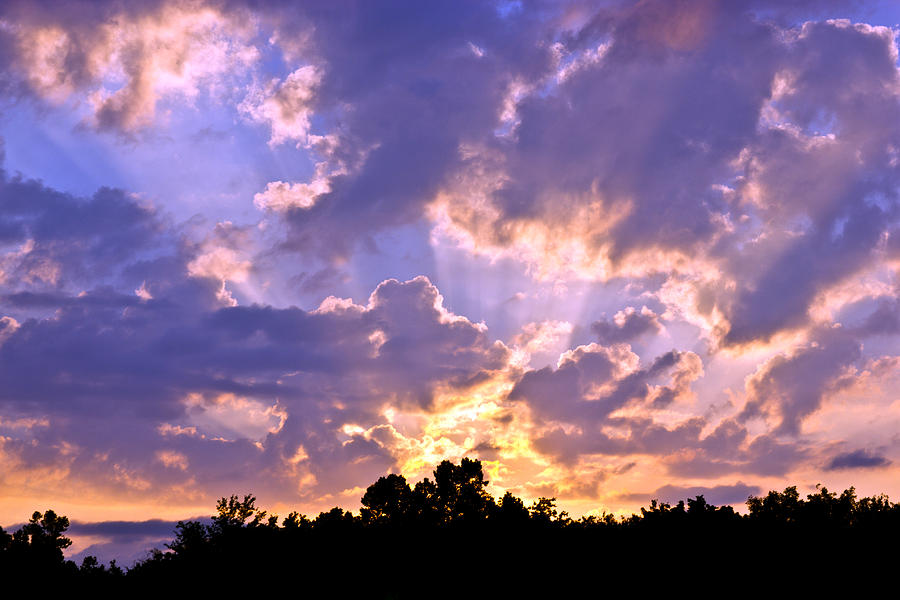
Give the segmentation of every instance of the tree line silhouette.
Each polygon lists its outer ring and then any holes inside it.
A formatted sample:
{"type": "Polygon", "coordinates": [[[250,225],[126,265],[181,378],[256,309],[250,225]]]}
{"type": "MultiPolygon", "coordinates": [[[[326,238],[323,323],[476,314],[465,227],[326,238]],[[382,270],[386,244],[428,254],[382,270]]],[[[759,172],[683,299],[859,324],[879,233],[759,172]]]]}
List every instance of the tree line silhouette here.
{"type": "Polygon", "coordinates": [[[487,491],[481,462],[464,458],[458,465],[445,460],[427,478],[411,486],[401,474],[381,477],[366,489],[358,516],[337,507],[311,518],[294,511],[282,519],[258,507],[254,495],[221,497],[210,523],[178,521],[172,541],[125,570],[112,561],[108,567],[89,555],[78,566],[62,553],[72,542],[64,536],[70,521],[51,510],[34,513],[28,523],[11,534],[0,529],[0,576],[35,574],[123,586],[191,580],[201,573],[227,579],[254,573],[304,571],[341,587],[338,596],[365,594],[377,597],[417,596],[413,583],[425,573],[448,577],[448,586],[466,578],[477,588],[491,579],[490,569],[510,573],[530,568],[543,573],[557,560],[571,567],[596,568],[597,564],[616,564],[628,556],[646,557],[646,550],[676,556],[691,552],[713,553],[737,551],[775,556],[791,544],[845,548],[855,545],[872,550],[879,541],[892,543],[900,529],[900,504],[891,502],[886,495],[858,498],[853,487],[838,494],[818,485],[815,493],[802,497],[795,486],[747,498],[745,515],[728,506],[713,506],[701,495],[673,504],[653,500],[637,514],[620,518],[607,514],[574,519],[557,508],[555,498],[541,498],[528,505],[508,491],[498,502],[487,491]]]}

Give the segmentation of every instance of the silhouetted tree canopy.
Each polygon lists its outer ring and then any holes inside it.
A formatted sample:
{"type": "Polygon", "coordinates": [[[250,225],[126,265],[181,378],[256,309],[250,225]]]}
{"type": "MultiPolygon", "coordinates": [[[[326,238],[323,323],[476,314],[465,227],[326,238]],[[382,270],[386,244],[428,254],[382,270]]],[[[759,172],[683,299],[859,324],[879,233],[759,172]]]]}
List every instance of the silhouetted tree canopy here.
{"type": "MultiPolygon", "coordinates": [[[[557,509],[556,498],[539,498],[528,505],[508,490],[497,503],[488,492],[481,461],[464,458],[458,465],[444,460],[429,477],[411,487],[402,474],[382,476],[365,490],[358,516],[337,507],[311,518],[293,511],[282,519],[258,507],[254,495],[221,497],[210,522],[180,521],[164,550],[156,549],[125,572],[113,562],[107,567],[90,555],[78,566],[62,554],[72,541],[64,536],[70,522],[53,511],[35,512],[27,523],[11,534],[0,529],[0,572],[6,576],[30,573],[126,586],[195,580],[200,573],[222,584],[257,572],[293,573],[299,569],[342,590],[337,596],[414,597],[417,582],[425,586],[427,577],[450,576],[443,569],[468,565],[445,582],[448,591],[468,578],[477,589],[499,583],[490,573],[511,573],[526,568],[522,553],[548,557],[527,569],[550,569],[549,559],[588,571],[601,562],[629,572],[639,564],[625,559],[645,555],[649,548],[678,558],[705,552],[712,561],[733,553],[762,562],[766,556],[782,556],[787,547],[813,544],[843,549],[863,547],[871,551],[892,541],[900,529],[900,506],[883,495],[859,498],[852,487],[839,494],[818,485],[815,492],[802,498],[795,486],[746,499],[747,514],[738,513],[730,506],[713,506],[701,495],[672,504],[654,499],[638,513],[621,519],[609,514],[585,516],[575,520],[557,509]],[[403,586],[398,581],[391,573],[402,573],[403,586]]],[[[818,555],[800,553],[794,561],[824,560],[818,555]]],[[[527,578],[514,580],[521,590],[531,591],[527,578]]],[[[768,566],[775,570],[787,568],[783,559],[768,566]]]]}

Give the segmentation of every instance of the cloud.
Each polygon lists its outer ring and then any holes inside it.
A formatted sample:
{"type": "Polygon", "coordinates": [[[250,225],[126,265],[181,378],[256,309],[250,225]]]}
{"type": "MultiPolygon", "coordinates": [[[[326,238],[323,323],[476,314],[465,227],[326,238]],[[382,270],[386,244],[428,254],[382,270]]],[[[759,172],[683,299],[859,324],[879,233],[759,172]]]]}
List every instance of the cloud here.
{"type": "Polygon", "coordinates": [[[743,504],[751,496],[755,496],[761,494],[761,487],[738,482],[732,485],[720,485],[711,487],[666,485],[651,493],[633,493],[627,494],[623,498],[631,501],[644,502],[654,499],[671,504],[701,496],[710,504],[720,506],[726,505],[743,504]]]}
{"type": "MultiPolygon", "coordinates": [[[[87,546],[66,557],[79,564],[87,556],[94,556],[103,564],[115,559],[120,567],[130,567],[135,561],[144,559],[154,547],[163,551],[165,544],[171,542],[176,531],[177,522],[158,519],[141,521],[114,521],[88,522],[72,521],[66,533],[79,547],[84,540],[90,540],[87,546]]],[[[207,524],[211,523],[208,516],[193,519],[207,524]]]]}
{"type": "Polygon", "coordinates": [[[892,299],[881,301],[876,308],[866,319],[860,329],[860,333],[867,336],[894,335],[900,333],[900,301],[892,299]]]}
{"type": "Polygon", "coordinates": [[[836,455],[829,462],[825,468],[829,470],[856,469],[862,469],[883,467],[888,465],[892,462],[883,456],[870,452],[864,449],[853,451],[836,455]]]}
{"type": "Polygon", "coordinates": [[[525,373],[509,394],[509,401],[525,401],[538,418],[589,425],[600,423],[612,413],[630,403],[644,403],[658,407],[665,406],[690,393],[690,383],[702,374],[702,362],[694,353],[673,351],[658,357],[647,368],[639,368],[639,357],[626,347],[619,346],[607,347],[591,344],[579,347],[561,355],[557,369],[549,367],[525,373]],[[656,382],[668,374],[669,382],[660,385],[656,382]]]}
{"type": "Polygon", "coordinates": [[[142,521],[110,521],[86,523],[77,521],[72,521],[67,532],[75,535],[104,537],[112,541],[131,541],[149,538],[163,538],[174,534],[176,522],[157,519],[142,521]]]}
{"type": "Polygon", "coordinates": [[[882,242],[898,216],[895,150],[900,130],[882,123],[897,123],[896,47],[890,29],[832,21],[793,26],[781,21],[766,21],[737,4],[647,2],[616,9],[602,9],[575,35],[563,36],[554,48],[562,78],[548,78],[517,99],[515,131],[499,140],[489,136],[460,148],[458,174],[446,184],[431,206],[442,240],[494,258],[511,256],[525,262],[535,277],[605,279],[659,274],[665,286],[684,285],[686,293],[661,295],[673,312],[695,315],[717,346],[740,347],[811,326],[809,312],[817,298],[877,264],[882,242]],[[582,52],[603,46],[597,60],[579,61],[582,52]]]}
{"type": "Polygon", "coordinates": [[[768,339],[774,332],[804,326],[808,321],[807,312],[815,296],[876,262],[879,243],[898,215],[896,198],[897,172],[890,159],[899,131],[879,125],[883,122],[897,122],[898,110],[895,98],[899,81],[896,69],[896,48],[891,30],[839,21],[805,24],[797,33],[788,55],[775,78],[772,97],[762,115],[765,131],[742,158],[746,171],[736,187],[744,202],[756,205],[768,231],[764,234],[770,243],[755,243],[734,256],[735,268],[750,276],[753,283],[740,290],[730,311],[732,323],[725,342],[738,344],[753,339],[768,339]],[[783,222],[782,229],[771,226],[783,222]]]}
{"type": "Polygon", "coordinates": [[[378,7],[363,2],[346,4],[338,11],[332,7],[300,6],[278,25],[279,41],[302,33],[306,38],[306,59],[317,68],[316,113],[339,125],[316,133],[334,135],[338,142],[334,152],[346,169],[327,168],[327,172],[340,174],[331,177],[327,191],[317,195],[315,206],[285,212],[285,218],[292,228],[292,246],[331,257],[349,255],[361,241],[387,228],[421,221],[426,205],[457,166],[459,145],[493,130],[507,86],[519,74],[536,70],[547,63],[548,51],[528,39],[541,27],[530,17],[503,17],[489,4],[428,3],[400,2],[378,7]],[[470,44],[477,44],[484,54],[473,53],[470,44]]]}
{"type": "MultiPolygon", "coordinates": [[[[890,29],[836,20],[802,23],[806,5],[787,9],[776,4],[647,2],[581,9],[577,19],[560,4],[504,13],[489,5],[392,3],[377,10],[362,1],[335,8],[311,4],[289,8],[164,2],[133,10],[99,3],[88,10],[39,11],[24,3],[9,4],[4,32],[23,84],[42,97],[89,98],[96,126],[130,133],[154,121],[158,105],[170,98],[184,101],[256,80],[242,100],[227,99],[243,117],[271,128],[270,144],[297,143],[317,164],[308,180],[272,180],[255,197],[256,206],[283,219],[291,233],[280,249],[315,253],[327,259],[346,258],[387,229],[431,219],[438,242],[460,244],[472,253],[523,260],[534,276],[608,280],[620,276],[662,275],[657,293],[673,314],[691,315],[718,347],[740,348],[813,325],[809,311],[818,298],[885,258],[878,253],[887,231],[897,228],[897,128],[897,94],[896,49],[890,29]],[[275,77],[263,73],[264,52],[280,53],[286,67],[275,77]],[[269,48],[260,47],[257,37],[270,30],[269,48]],[[663,293],[680,284],[683,294],[663,293]]],[[[32,277],[52,282],[56,265],[48,262],[34,267],[32,277]]]]}
{"type": "Polygon", "coordinates": [[[529,364],[534,365],[543,359],[554,360],[559,356],[560,352],[569,346],[573,330],[573,325],[566,321],[544,321],[527,323],[522,327],[521,331],[511,339],[516,349],[529,364]]]}
{"type": "MultiPolygon", "coordinates": [[[[313,310],[222,302],[223,281],[239,280],[232,249],[242,247],[245,232],[231,224],[221,223],[205,241],[193,243],[152,211],[142,210],[129,195],[109,190],[88,200],[57,193],[34,182],[5,181],[6,216],[22,226],[17,236],[34,240],[30,253],[42,252],[61,265],[59,279],[52,283],[9,278],[0,288],[0,314],[5,313],[0,348],[0,409],[11,418],[47,417],[47,427],[18,429],[0,443],[4,485],[22,486],[42,468],[57,485],[90,485],[95,491],[122,497],[139,496],[153,488],[164,502],[180,497],[206,497],[215,489],[254,482],[270,495],[320,498],[368,482],[396,464],[395,440],[364,432],[386,426],[385,409],[427,414],[436,409],[436,399],[450,393],[460,396],[506,371],[512,353],[501,343],[490,340],[485,327],[447,310],[437,289],[426,277],[380,283],[364,305],[332,297],[313,310]],[[56,226],[61,215],[85,216],[73,227],[56,226]],[[115,235],[99,236],[101,224],[111,227],[115,235]],[[91,288],[88,276],[92,269],[97,279],[91,288]]],[[[404,428],[400,439],[415,439],[422,431],[404,428]]]]}
{"type": "Polygon", "coordinates": [[[263,89],[254,89],[238,108],[252,121],[268,124],[271,129],[270,145],[278,145],[288,141],[296,142],[298,147],[309,146],[308,140],[314,93],[322,78],[321,72],[314,65],[307,65],[292,72],[282,81],[274,80],[263,89]]]}
{"type": "Polygon", "coordinates": [[[782,440],[778,436],[768,432],[754,437],[734,420],[729,418],[722,421],[710,434],[684,445],[680,449],[664,459],[665,468],[673,476],[696,478],[715,478],[734,473],[782,477],[806,462],[811,454],[808,444],[795,440],[782,440]]]}
{"type": "Polygon", "coordinates": [[[657,421],[653,415],[676,404],[691,403],[691,383],[703,375],[702,361],[695,353],[673,351],[657,357],[648,365],[642,366],[639,357],[623,344],[607,347],[591,344],[563,353],[556,369],[549,367],[525,372],[514,384],[506,399],[513,405],[523,404],[528,407],[533,429],[530,435],[536,450],[568,465],[591,455],[622,456],[632,454],[666,455],[699,445],[701,432],[706,424],[702,417],[691,417],[681,420],[657,421]]]}
{"type": "Polygon", "coordinates": [[[57,105],[77,98],[89,109],[89,124],[98,129],[132,134],[153,124],[157,117],[157,105],[171,98],[190,103],[202,93],[219,94],[230,79],[247,72],[259,59],[259,52],[249,41],[255,32],[251,21],[243,17],[244,11],[222,11],[215,4],[163,2],[143,4],[139,7],[123,7],[116,3],[78,3],[62,6],[56,3],[50,11],[32,3],[13,2],[8,5],[3,17],[14,43],[14,71],[35,96],[57,105]]]}
{"type": "Polygon", "coordinates": [[[8,5],[2,18],[14,43],[13,70],[35,96],[57,105],[77,98],[88,107],[90,124],[98,129],[132,134],[153,124],[157,117],[157,105],[171,98],[190,103],[202,93],[214,94],[226,87],[226,82],[248,71],[259,59],[259,51],[250,43],[255,29],[242,10],[221,11],[215,4],[163,2],[143,4],[139,7],[123,7],[117,3],[77,3],[65,5],[54,4],[51,10],[32,3],[13,2],[8,5]]]}
{"type": "Polygon", "coordinates": [[[102,188],[90,198],[75,198],[43,186],[40,182],[9,176],[4,172],[0,174],[0,229],[8,231],[3,244],[8,250],[0,250],[0,284],[24,283],[33,290],[51,290],[70,285],[103,283],[104,278],[119,275],[119,269],[155,246],[158,236],[165,235],[165,224],[153,208],[141,204],[121,190],[102,188]]]}
{"type": "MultiPolygon", "coordinates": [[[[577,233],[573,241],[580,246],[576,270],[606,279],[619,273],[663,271],[710,246],[723,232],[717,213],[727,210],[710,186],[728,178],[730,157],[738,156],[743,140],[754,137],[758,111],[768,92],[767,81],[777,61],[777,43],[766,26],[729,11],[696,4],[649,2],[620,10],[602,9],[582,32],[562,38],[557,47],[557,70],[585,48],[606,44],[600,60],[586,62],[559,82],[535,87],[545,92],[525,95],[516,107],[520,122],[512,139],[502,144],[485,140],[488,152],[501,154],[487,197],[490,209],[479,214],[492,220],[474,233],[483,245],[503,248],[516,242],[517,231],[550,229],[548,238],[561,231],[577,233]],[[666,25],[678,22],[694,24],[683,31],[698,31],[692,48],[680,43],[659,43],[660,39],[673,39],[666,25]],[[741,71],[742,77],[713,76],[713,64],[729,72],[741,71]],[[597,215],[584,228],[585,218],[597,215]]],[[[467,201],[454,195],[449,215],[461,229],[471,227],[463,217],[467,201]]],[[[543,249],[553,261],[553,247],[543,249]]]]}
{"type": "MultiPolygon", "coordinates": [[[[158,490],[161,503],[200,502],[247,481],[272,498],[327,504],[357,501],[358,488],[392,468],[420,474],[442,458],[478,453],[496,472],[492,479],[534,493],[596,500],[604,478],[640,477],[615,465],[640,463],[645,473],[688,480],[783,476],[822,461],[822,444],[842,437],[842,431],[803,431],[812,415],[871,370],[894,364],[878,354],[898,331],[895,277],[898,263],[898,54],[892,30],[839,20],[805,22],[809,8],[764,3],[636,2],[605,6],[535,3],[507,12],[487,3],[356,2],[247,5],[237,2],[5,4],[0,15],[0,91],[84,116],[87,126],[130,136],[160,130],[172,108],[212,103],[237,125],[265,130],[264,160],[275,164],[259,176],[250,223],[198,218],[182,223],[128,191],[106,188],[82,198],[5,171],[0,179],[0,483],[6,489],[62,489],[127,500],[158,490]],[[577,309],[563,315],[530,292],[513,296],[524,324],[506,345],[485,324],[450,311],[433,281],[454,287],[462,274],[439,269],[433,280],[392,262],[360,288],[354,260],[408,225],[432,227],[430,244],[451,246],[559,288],[585,284],[577,309]],[[328,297],[317,306],[268,291],[297,264],[296,290],[328,297]],[[612,297],[619,283],[632,296],[612,297]]],[[[658,494],[705,492],[733,500],[753,485],[695,487],[673,482],[658,494]]],[[[861,450],[829,457],[828,469],[887,459],[861,450]]],[[[248,165],[261,157],[248,146],[248,165]]]]}
{"type": "Polygon", "coordinates": [[[591,326],[592,331],[597,335],[601,344],[607,345],[616,343],[627,342],[644,335],[658,334],[664,329],[656,313],[644,306],[639,312],[632,306],[616,313],[612,321],[605,320],[594,322],[591,326]]]}
{"type": "MultiPolygon", "coordinates": [[[[255,197],[256,206],[285,220],[291,234],[280,249],[311,252],[327,259],[346,258],[383,230],[431,219],[440,243],[460,244],[473,253],[517,257],[540,279],[560,276],[606,280],[619,276],[663,275],[659,296],[674,314],[692,315],[718,347],[742,347],[811,325],[810,310],[816,299],[878,261],[881,241],[898,219],[896,149],[897,101],[896,47],[890,29],[835,20],[795,24],[806,9],[744,4],[646,2],[582,11],[575,21],[562,5],[504,13],[489,5],[395,3],[376,10],[364,3],[345,4],[340,11],[316,4],[250,10],[240,4],[161,3],[127,11],[114,4],[46,19],[24,4],[13,4],[6,17],[27,86],[44,97],[92,94],[96,125],[128,132],[147,126],[163,99],[215,93],[236,76],[260,82],[233,108],[246,118],[271,128],[270,144],[297,143],[317,162],[308,180],[272,180],[255,197]],[[285,59],[284,75],[262,75],[258,33],[272,29],[269,45],[285,59]],[[686,288],[680,295],[664,294],[675,284],[686,288]]],[[[50,262],[35,267],[31,276],[52,282],[55,266],[50,262]]]]}
{"type": "Polygon", "coordinates": [[[787,354],[780,354],[766,361],[746,382],[747,401],[739,417],[744,420],[759,416],[777,419],[777,431],[785,433],[799,433],[803,419],[818,409],[826,396],[836,389],[842,378],[853,373],[856,364],[862,356],[860,342],[839,328],[820,332],[814,341],[787,354]]]}
{"type": "Polygon", "coordinates": [[[293,208],[308,209],[315,205],[317,197],[330,191],[330,185],[327,179],[319,178],[309,183],[288,183],[280,181],[268,183],[264,191],[256,194],[254,198],[254,204],[262,210],[285,211],[293,208]]]}

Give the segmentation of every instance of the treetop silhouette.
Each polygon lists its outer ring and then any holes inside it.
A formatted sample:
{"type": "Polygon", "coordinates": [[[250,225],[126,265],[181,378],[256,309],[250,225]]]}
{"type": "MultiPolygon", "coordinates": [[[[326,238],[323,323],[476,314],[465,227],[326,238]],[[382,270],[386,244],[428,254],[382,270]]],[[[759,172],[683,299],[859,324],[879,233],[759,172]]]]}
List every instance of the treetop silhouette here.
{"type": "MultiPolygon", "coordinates": [[[[107,568],[92,557],[86,557],[80,568],[64,558],[63,551],[72,544],[65,534],[70,521],[51,510],[35,512],[26,524],[10,535],[0,528],[0,573],[39,572],[97,580],[107,578],[141,581],[187,578],[199,573],[242,573],[251,564],[258,568],[292,569],[306,564],[341,580],[341,565],[329,559],[351,550],[356,554],[354,568],[373,576],[391,570],[398,557],[427,573],[431,561],[447,561],[485,551],[494,543],[568,548],[567,552],[606,553],[611,557],[629,547],[664,546],[675,541],[715,539],[717,546],[765,552],[774,536],[830,537],[851,535],[857,544],[891,538],[900,532],[900,506],[883,495],[859,498],[852,487],[839,494],[820,486],[803,499],[795,486],[747,498],[747,514],[740,514],[730,506],[713,506],[701,495],[672,504],[654,499],[641,512],[622,519],[608,514],[571,519],[565,511],[558,511],[555,498],[538,498],[528,506],[508,490],[498,502],[489,494],[481,461],[464,458],[457,464],[444,460],[432,471],[433,479],[426,478],[411,487],[403,474],[381,476],[364,491],[358,516],[337,506],[311,519],[295,511],[282,520],[257,506],[254,495],[221,497],[208,524],[198,521],[178,521],[173,540],[124,572],[114,564],[107,568]]],[[[484,560],[513,562],[515,555],[505,554],[484,560]]]]}

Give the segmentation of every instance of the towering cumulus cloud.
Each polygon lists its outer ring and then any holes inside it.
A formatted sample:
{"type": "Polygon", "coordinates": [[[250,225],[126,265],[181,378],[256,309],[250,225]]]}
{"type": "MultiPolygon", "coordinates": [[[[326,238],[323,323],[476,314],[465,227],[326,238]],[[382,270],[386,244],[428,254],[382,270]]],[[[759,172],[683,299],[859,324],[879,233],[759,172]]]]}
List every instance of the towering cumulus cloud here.
{"type": "Polygon", "coordinates": [[[159,218],[116,191],[102,192],[90,200],[55,193],[34,182],[7,181],[3,191],[3,213],[19,222],[23,237],[44,230],[20,249],[14,271],[29,288],[3,295],[4,303],[18,318],[4,317],[0,403],[21,425],[20,437],[4,439],[3,455],[13,469],[4,471],[5,483],[29,486],[39,466],[55,466],[39,486],[87,478],[95,488],[126,496],[153,488],[177,490],[186,485],[275,486],[291,494],[324,494],[351,488],[395,465],[391,445],[404,436],[390,427],[385,410],[433,413],[443,393],[462,394],[507,368],[511,352],[500,342],[491,342],[484,327],[447,311],[436,288],[423,276],[404,283],[391,279],[380,284],[363,305],[329,296],[313,311],[257,305],[243,307],[223,300],[215,274],[192,270],[203,247],[188,249],[161,236],[141,239],[139,232],[165,228],[159,218]],[[92,242],[89,230],[75,236],[64,228],[54,230],[52,213],[86,215],[129,234],[132,245],[115,253],[117,265],[98,262],[115,250],[115,239],[92,242]],[[99,278],[102,267],[142,286],[129,295],[106,285],[75,294],[67,291],[63,275],[44,279],[41,269],[77,273],[91,267],[99,278]],[[392,437],[383,441],[372,429],[385,426],[392,437]],[[33,208],[17,214],[13,197],[33,208]]]}
{"type": "Polygon", "coordinates": [[[335,2],[261,3],[232,0],[139,2],[5,1],[0,9],[0,130],[4,151],[0,188],[0,523],[14,523],[40,503],[67,510],[86,532],[143,531],[135,540],[156,539],[158,525],[202,512],[217,497],[248,490],[276,509],[356,508],[362,487],[392,470],[416,480],[444,459],[479,457],[497,494],[555,497],[571,513],[632,510],[647,499],[699,494],[737,505],[760,490],[816,482],[896,495],[900,313],[900,85],[896,25],[900,10],[848,2],[692,1],[335,2]]]}

